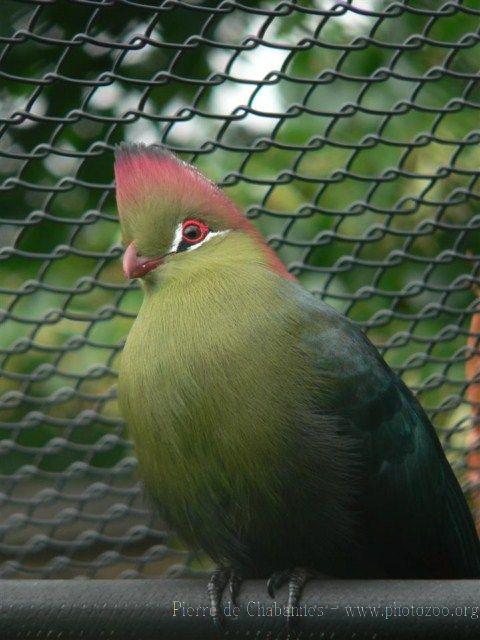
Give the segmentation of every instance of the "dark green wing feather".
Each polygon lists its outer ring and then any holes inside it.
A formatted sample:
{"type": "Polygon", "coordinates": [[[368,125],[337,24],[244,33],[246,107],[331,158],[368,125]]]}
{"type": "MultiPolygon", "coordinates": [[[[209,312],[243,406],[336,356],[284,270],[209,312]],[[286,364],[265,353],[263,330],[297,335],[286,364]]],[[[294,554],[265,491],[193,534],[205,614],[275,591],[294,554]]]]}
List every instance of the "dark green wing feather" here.
{"type": "Polygon", "coordinates": [[[394,374],[362,332],[349,321],[322,303],[315,303],[314,318],[304,346],[314,358],[320,387],[324,390],[321,394],[321,409],[337,416],[347,432],[360,443],[364,472],[364,488],[361,501],[363,534],[367,553],[371,554],[373,564],[377,564],[384,575],[395,577],[480,577],[480,546],[471,515],[461,489],[449,464],[433,427],[419,403],[402,381],[394,374]]]}

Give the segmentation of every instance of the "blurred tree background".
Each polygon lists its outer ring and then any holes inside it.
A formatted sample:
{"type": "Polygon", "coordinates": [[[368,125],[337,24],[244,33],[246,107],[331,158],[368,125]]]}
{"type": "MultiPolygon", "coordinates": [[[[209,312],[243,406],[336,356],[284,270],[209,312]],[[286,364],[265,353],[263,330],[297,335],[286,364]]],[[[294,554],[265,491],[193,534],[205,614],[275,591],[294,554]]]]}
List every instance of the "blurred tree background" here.
{"type": "Polygon", "coordinates": [[[470,321],[476,305],[472,284],[478,281],[479,235],[479,106],[480,12],[477,0],[459,2],[361,0],[237,1],[31,0],[3,0],[0,27],[0,191],[1,326],[0,435],[0,577],[133,577],[197,571],[201,566],[156,519],[142,499],[135,474],[135,458],[116,409],[115,378],[123,342],[142,298],[137,285],[124,282],[112,176],[113,146],[122,140],[165,143],[222,185],[262,230],[304,285],[360,324],[414,391],[431,416],[459,476],[469,490],[465,456],[471,420],[465,372],[470,321]]]}

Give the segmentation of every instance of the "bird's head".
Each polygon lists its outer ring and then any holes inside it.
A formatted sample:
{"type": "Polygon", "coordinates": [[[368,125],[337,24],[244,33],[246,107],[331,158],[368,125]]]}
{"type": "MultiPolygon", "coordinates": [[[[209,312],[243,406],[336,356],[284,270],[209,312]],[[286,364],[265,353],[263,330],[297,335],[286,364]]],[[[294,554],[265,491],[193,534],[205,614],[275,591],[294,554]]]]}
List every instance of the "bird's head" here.
{"type": "Polygon", "coordinates": [[[126,278],[144,278],[153,282],[160,279],[165,265],[175,263],[191,269],[194,260],[203,259],[216,255],[222,250],[234,258],[236,242],[250,239],[267,266],[285,278],[292,278],[277,256],[266,244],[256,229],[217,186],[192,167],[158,145],[123,144],[117,149],[115,164],[116,191],[118,208],[125,251],[123,261],[123,267],[126,278]]]}

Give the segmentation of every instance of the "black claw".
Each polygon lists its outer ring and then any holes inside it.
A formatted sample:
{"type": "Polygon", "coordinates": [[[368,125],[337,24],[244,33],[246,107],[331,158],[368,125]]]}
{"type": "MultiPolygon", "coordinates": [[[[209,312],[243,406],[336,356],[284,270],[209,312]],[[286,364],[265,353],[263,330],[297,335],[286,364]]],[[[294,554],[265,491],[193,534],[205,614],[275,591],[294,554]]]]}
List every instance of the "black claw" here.
{"type": "Polygon", "coordinates": [[[270,577],[267,582],[267,591],[270,597],[273,599],[275,598],[276,591],[287,581],[290,573],[286,571],[274,572],[270,577]]]}
{"type": "Polygon", "coordinates": [[[271,575],[267,582],[267,591],[270,597],[273,599],[275,598],[275,590],[273,585],[274,579],[274,575],[271,575]]]}
{"type": "Polygon", "coordinates": [[[275,598],[275,594],[271,584],[271,579],[269,579],[267,583],[267,592],[271,599],[273,599],[275,598]]]}
{"type": "Polygon", "coordinates": [[[230,596],[233,606],[236,607],[238,606],[238,597],[242,580],[242,576],[236,573],[232,570],[230,574],[229,586],[230,596]]]}

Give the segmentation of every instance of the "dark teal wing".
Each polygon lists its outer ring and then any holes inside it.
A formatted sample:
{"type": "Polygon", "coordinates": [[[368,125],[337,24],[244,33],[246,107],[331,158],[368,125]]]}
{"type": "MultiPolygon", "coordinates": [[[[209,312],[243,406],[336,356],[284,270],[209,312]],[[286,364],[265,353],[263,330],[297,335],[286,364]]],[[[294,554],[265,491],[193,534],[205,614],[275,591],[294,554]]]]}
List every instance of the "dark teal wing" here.
{"type": "Polygon", "coordinates": [[[364,472],[364,486],[361,502],[364,532],[367,550],[386,574],[395,577],[480,577],[480,546],[471,515],[462,491],[446,458],[433,426],[413,394],[387,365],[365,335],[350,322],[322,303],[317,303],[309,334],[305,339],[305,347],[315,360],[319,384],[326,391],[321,394],[321,411],[334,413],[349,434],[355,437],[360,446],[364,472]]]}

